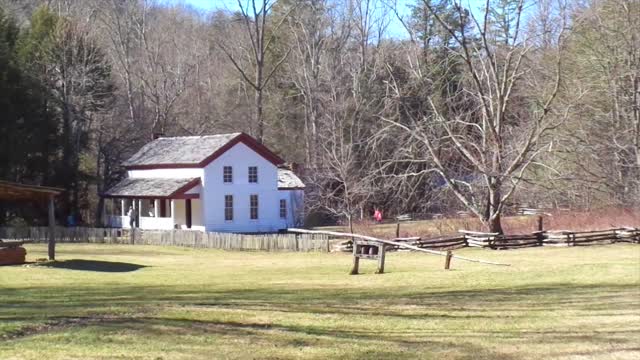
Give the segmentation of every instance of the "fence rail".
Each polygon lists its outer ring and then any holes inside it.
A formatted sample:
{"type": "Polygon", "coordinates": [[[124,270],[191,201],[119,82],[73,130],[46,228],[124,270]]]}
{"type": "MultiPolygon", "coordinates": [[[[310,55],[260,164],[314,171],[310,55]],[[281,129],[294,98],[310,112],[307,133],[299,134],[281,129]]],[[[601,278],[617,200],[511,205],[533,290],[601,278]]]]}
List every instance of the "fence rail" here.
{"type": "MultiPolygon", "coordinates": [[[[55,227],[55,238],[57,243],[93,243],[116,244],[131,244],[133,239],[133,244],[178,246],[185,247],[236,250],[287,251],[310,252],[330,252],[329,236],[316,234],[245,234],[205,232],[184,230],[135,230],[134,237],[128,229],[72,227],[74,228],[55,227]]],[[[46,243],[48,239],[49,227],[23,227],[19,228],[5,227],[0,227],[0,239],[7,240],[26,241],[36,243],[46,243]]]]}
{"type": "MultiPolygon", "coordinates": [[[[640,229],[627,227],[604,230],[579,232],[569,231],[545,231],[519,235],[499,235],[492,233],[461,231],[463,234],[457,236],[426,239],[417,238],[395,239],[393,240],[424,249],[441,250],[450,250],[465,247],[477,247],[495,249],[509,249],[542,246],[583,246],[623,242],[640,244],[640,229]]],[[[244,234],[205,232],[184,230],[138,230],[134,233],[133,244],[178,246],[185,247],[236,250],[319,252],[331,252],[330,236],[322,234],[244,234]]],[[[56,243],[85,243],[132,244],[131,229],[72,227],[74,228],[56,227],[55,232],[56,243]]],[[[0,227],[0,240],[9,240],[43,243],[48,241],[49,227],[0,227]]],[[[353,251],[350,240],[339,244],[337,249],[343,251],[353,251]]],[[[390,247],[389,250],[397,250],[397,247],[390,247]]]]}
{"type": "MultiPolygon", "coordinates": [[[[404,243],[425,249],[442,250],[452,250],[465,247],[477,247],[503,250],[521,248],[543,246],[584,246],[624,242],[640,244],[640,229],[627,227],[604,230],[577,232],[571,231],[539,231],[528,234],[512,235],[500,235],[496,233],[487,233],[461,230],[461,235],[449,237],[431,238],[423,239],[419,237],[409,238],[397,238],[392,241],[404,243]]],[[[350,240],[341,243],[339,250],[347,252],[352,251],[352,244],[350,240]]],[[[387,249],[391,251],[398,250],[398,246],[392,246],[387,249]]]]}
{"type": "Polygon", "coordinates": [[[563,230],[543,231],[520,235],[501,235],[490,233],[469,232],[461,231],[465,236],[468,246],[496,249],[503,249],[542,246],[583,246],[615,243],[620,242],[640,243],[640,229],[634,228],[615,228],[606,230],[584,231],[580,232],[563,230]]]}

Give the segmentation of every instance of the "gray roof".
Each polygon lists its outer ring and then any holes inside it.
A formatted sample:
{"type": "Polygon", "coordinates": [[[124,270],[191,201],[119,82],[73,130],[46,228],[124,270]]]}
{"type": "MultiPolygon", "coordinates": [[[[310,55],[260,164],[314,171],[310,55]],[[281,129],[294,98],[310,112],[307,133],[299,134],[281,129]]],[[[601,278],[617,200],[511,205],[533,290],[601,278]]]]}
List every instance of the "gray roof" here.
{"type": "Polygon", "coordinates": [[[299,188],[304,188],[305,186],[304,184],[291,170],[279,168],[278,171],[278,189],[299,188]]]}
{"type": "Polygon", "coordinates": [[[222,134],[202,136],[193,136],[175,137],[159,138],[145,145],[135,154],[128,160],[123,163],[124,166],[154,165],[173,164],[199,164],[230,141],[242,133],[231,133],[229,134],[222,134]]]}
{"type": "Polygon", "coordinates": [[[200,178],[168,179],[170,178],[126,178],[105,192],[102,196],[113,197],[151,197],[155,198],[162,197],[167,197],[174,194],[183,187],[200,178]]]}

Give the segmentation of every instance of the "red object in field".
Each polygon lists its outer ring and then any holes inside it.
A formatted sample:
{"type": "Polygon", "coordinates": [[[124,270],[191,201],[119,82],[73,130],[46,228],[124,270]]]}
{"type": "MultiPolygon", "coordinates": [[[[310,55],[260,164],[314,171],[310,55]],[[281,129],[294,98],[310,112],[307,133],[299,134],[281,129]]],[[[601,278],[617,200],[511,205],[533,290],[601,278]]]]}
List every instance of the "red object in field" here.
{"type": "Polygon", "coordinates": [[[374,220],[378,222],[381,222],[382,220],[382,212],[380,210],[376,209],[374,213],[374,220]]]}
{"type": "Polygon", "coordinates": [[[0,265],[10,265],[21,264],[25,263],[26,251],[23,247],[11,247],[7,248],[0,248],[0,265]]]}

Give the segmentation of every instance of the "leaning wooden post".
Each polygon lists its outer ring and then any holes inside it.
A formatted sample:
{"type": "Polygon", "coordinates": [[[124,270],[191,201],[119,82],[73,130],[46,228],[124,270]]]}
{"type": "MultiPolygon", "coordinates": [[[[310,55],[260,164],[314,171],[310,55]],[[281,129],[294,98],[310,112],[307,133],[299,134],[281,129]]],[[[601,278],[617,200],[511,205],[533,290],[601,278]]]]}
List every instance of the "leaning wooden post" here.
{"type": "Polygon", "coordinates": [[[48,256],[51,261],[55,260],[55,218],[54,199],[54,195],[49,195],[48,212],[48,225],[49,229],[48,246],[48,256]]]}
{"type": "Polygon", "coordinates": [[[399,238],[400,236],[400,220],[397,221],[396,232],[396,238],[399,238]]]}
{"type": "Polygon", "coordinates": [[[450,268],[451,260],[453,256],[453,254],[451,250],[448,250],[446,254],[445,263],[445,270],[449,270],[450,268]]]}
{"type": "Polygon", "coordinates": [[[357,242],[354,238],[352,241],[353,247],[353,266],[350,272],[350,275],[357,275],[359,270],[359,266],[358,247],[357,242]]]}
{"type": "Polygon", "coordinates": [[[378,265],[376,273],[379,274],[383,274],[384,272],[385,258],[386,249],[386,245],[384,244],[380,244],[379,248],[378,265]]]}

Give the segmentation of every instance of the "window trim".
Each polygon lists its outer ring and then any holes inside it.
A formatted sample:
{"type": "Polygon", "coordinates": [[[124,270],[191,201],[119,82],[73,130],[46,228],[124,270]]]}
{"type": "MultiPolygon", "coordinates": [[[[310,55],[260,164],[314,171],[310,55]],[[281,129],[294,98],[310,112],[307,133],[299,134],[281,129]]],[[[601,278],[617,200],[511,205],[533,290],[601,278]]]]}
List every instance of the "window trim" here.
{"type": "Polygon", "coordinates": [[[279,204],[279,211],[280,219],[287,219],[287,203],[286,199],[280,199],[279,204]],[[283,215],[284,213],[284,217],[283,215]]]}
{"type": "Polygon", "coordinates": [[[248,183],[251,184],[258,184],[259,182],[259,177],[258,166],[249,166],[248,169],[248,183]],[[251,170],[254,169],[255,169],[255,181],[251,181],[251,170]]]}
{"type": "Polygon", "coordinates": [[[249,218],[251,221],[255,221],[259,220],[259,199],[258,194],[250,194],[249,197],[249,218]],[[255,198],[255,205],[254,207],[253,201],[255,198]],[[254,211],[255,209],[255,218],[253,217],[254,211]]]}
{"type": "Polygon", "coordinates": [[[233,184],[233,167],[231,166],[223,166],[223,184],[233,184]],[[230,179],[230,181],[226,181],[226,176],[229,175],[230,179]],[[225,171],[228,169],[230,170],[230,173],[228,174],[227,175],[225,171]]]}
{"type": "Polygon", "coordinates": [[[224,196],[224,209],[223,213],[225,222],[233,222],[234,220],[234,196],[231,194],[227,194],[225,195],[224,196]],[[230,210],[230,219],[227,218],[227,210],[230,210]],[[230,202],[230,206],[226,206],[228,205],[228,199],[230,202]]]}

